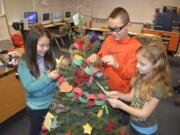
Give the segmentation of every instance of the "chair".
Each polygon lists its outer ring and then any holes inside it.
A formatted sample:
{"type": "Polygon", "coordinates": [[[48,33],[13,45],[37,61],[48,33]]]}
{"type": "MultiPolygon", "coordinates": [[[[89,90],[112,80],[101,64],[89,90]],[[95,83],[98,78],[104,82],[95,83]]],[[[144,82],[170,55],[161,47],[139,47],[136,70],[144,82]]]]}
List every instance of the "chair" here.
{"type": "Polygon", "coordinates": [[[53,32],[49,33],[51,34],[52,41],[53,39],[57,45],[59,49],[61,49],[60,45],[58,41],[58,39],[60,39],[62,46],[65,47],[66,46],[65,42],[63,38],[67,36],[69,41],[70,41],[71,45],[72,43],[71,38],[72,34],[72,30],[71,26],[68,25],[70,24],[65,24],[67,23],[63,24],[64,25],[60,26],[57,32],[53,32]]]}
{"type": "Polygon", "coordinates": [[[21,34],[13,34],[11,37],[12,41],[14,45],[19,47],[24,46],[23,39],[21,34]]]}
{"type": "Polygon", "coordinates": [[[129,34],[132,35],[138,35],[142,33],[142,28],[143,30],[144,24],[142,23],[131,23],[130,29],[129,30],[129,34]]]}

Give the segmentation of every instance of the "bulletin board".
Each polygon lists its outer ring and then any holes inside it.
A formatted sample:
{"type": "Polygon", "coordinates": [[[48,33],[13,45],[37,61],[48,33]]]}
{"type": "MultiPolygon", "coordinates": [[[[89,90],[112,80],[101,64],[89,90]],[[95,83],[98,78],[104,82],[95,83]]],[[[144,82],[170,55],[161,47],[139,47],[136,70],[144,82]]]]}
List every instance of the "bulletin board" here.
{"type": "Polygon", "coordinates": [[[0,33],[0,50],[7,50],[7,49],[12,47],[13,44],[12,43],[10,36],[9,29],[6,17],[7,16],[3,15],[1,16],[0,17],[0,24],[1,28],[0,33]]]}
{"type": "Polygon", "coordinates": [[[5,15],[1,15],[3,16],[0,16],[0,24],[1,28],[0,33],[0,41],[3,40],[9,39],[10,40],[9,28],[8,27],[7,20],[5,15]]]}

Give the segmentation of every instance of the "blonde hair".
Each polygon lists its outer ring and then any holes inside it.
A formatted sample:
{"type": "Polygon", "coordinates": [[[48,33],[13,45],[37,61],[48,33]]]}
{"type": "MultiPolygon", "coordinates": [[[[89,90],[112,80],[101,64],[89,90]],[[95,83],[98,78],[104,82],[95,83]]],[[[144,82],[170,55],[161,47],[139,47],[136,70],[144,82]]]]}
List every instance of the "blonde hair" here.
{"type": "Polygon", "coordinates": [[[145,75],[142,75],[137,72],[136,73],[136,74],[132,80],[131,83],[132,86],[137,86],[138,84],[138,80],[142,80],[142,87],[138,89],[139,93],[139,97],[143,100],[149,100],[151,96],[154,89],[153,88],[154,84],[155,84],[160,81],[164,83],[165,87],[165,96],[168,95],[171,88],[170,78],[169,67],[168,59],[166,51],[163,45],[162,44],[161,39],[154,37],[143,36],[139,36],[138,38],[142,45],[137,51],[137,54],[139,54],[148,59],[153,65],[153,70],[149,73],[145,75]]]}

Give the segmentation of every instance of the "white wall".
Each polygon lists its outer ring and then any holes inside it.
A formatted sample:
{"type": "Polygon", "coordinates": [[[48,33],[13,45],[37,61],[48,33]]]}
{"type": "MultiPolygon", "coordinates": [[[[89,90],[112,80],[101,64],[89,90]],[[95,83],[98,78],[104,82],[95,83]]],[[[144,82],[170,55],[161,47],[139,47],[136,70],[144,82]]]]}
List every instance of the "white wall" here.
{"type": "Polygon", "coordinates": [[[47,13],[58,12],[63,12],[63,0],[32,0],[33,2],[33,10],[38,12],[38,18],[39,22],[40,22],[42,18],[41,17],[43,13],[47,13]]]}
{"type": "Polygon", "coordinates": [[[4,14],[3,13],[3,6],[2,8],[3,4],[2,6],[2,0],[0,0],[0,15],[4,14]]]}
{"type": "Polygon", "coordinates": [[[155,8],[160,8],[164,6],[179,6],[180,4],[180,0],[93,0],[92,15],[93,17],[98,18],[107,18],[110,13],[114,8],[119,6],[123,7],[129,12],[131,20],[135,22],[147,22],[152,23],[154,12],[155,14],[155,8]]]}
{"type": "Polygon", "coordinates": [[[33,7],[32,0],[3,0],[4,7],[5,13],[6,15],[8,20],[8,24],[11,25],[12,23],[13,22],[22,20],[24,17],[24,12],[27,11],[32,11],[33,7]]]}
{"type": "MultiPolygon", "coordinates": [[[[59,11],[64,13],[66,11],[71,11],[72,15],[76,13],[78,7],[82,6],[82,10],[85,15],[87,16],[91,16],[95,18],[106,18],[113,9],[114,8],[118,6],[121,6],[127,9],[130,15],[132,21],[137,22],[152,22],[155,8],[158,8],[164,6],[179,6],[180,4],[180,0],[5,0],[0,0],[0,6],[2,5],[2,1],[3,1],[4,5],[5,13],[7,17],[9,24],[12,24],[13,21],[17,21],[21,20],[24,16],[24,12],[27,11],[38,11],[40,14],[44,12],[48,12],[59,11]],[[49,6],[42,6],[39,1],[43,1],[48,2],[49,6]]],[[[0,14],[2,14],[2,8],[1,7],[0,14]]]]}
{"type": "Polygon", "coordinates": [[[37,11],[39,15],[39,20],[41,21],[42,12],[43,13],[51,13],[55,11],[61,12],[64,18],[66,10],[71,12],[71,16],[72,16],[76,13],[78,8],[81,8],[83,13],[87,16],[92,16],[92,0],[33,0],[33,7],[34,11],[37,11]],[[44,3],[45,5],[42,4],[44,3]]]}

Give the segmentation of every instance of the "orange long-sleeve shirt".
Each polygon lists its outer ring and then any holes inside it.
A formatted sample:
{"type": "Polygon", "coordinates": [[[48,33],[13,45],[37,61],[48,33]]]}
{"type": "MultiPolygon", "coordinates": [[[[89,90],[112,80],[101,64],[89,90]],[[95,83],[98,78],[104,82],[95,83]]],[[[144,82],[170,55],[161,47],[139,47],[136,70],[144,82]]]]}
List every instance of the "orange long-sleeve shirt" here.
{"type": "Polygon", "coordinates": [[[117,69],[111,66],[105,66],[104,73],[105,76],[109,78],[108,83],[109,88],[112,90],[119,91],[123,93],[128,93],[130,90],[130,81],[135,72],[136,66],[136,51],[141,45],[137,40],[136,38],[130,38],[123,40],[119,41],[115,40],[114,39],[111,35],[110,36],[109,35],[98,53],[99,58],[100,57],[102,57],[106,55],[112,55],[114,58],[119,64],[119,68],[117,69]]]}

